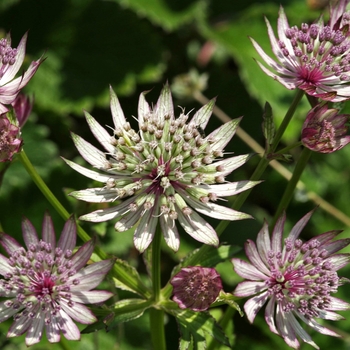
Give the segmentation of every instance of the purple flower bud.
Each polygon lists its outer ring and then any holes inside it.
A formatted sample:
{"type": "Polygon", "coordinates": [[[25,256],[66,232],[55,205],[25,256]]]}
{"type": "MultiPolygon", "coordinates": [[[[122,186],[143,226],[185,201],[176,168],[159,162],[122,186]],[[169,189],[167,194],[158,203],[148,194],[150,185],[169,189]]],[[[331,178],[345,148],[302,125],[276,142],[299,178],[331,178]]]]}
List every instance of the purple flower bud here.
{"type": "Polygon", "coordinates": [[[20,129],[15,125],[10,122],[8,118],[4,115],[0,115],[0,162],[11,161],[14,154],[19,152],[22,144],[22,139],[20,139],[20,129]]]}
{"type": "Polygon", "coordinates": [[[315,152],[326,153],[331,153],[342,148],[350,142],[350,136],[346,134],[349,128],[344,124],[348,121],[349,115],[339,114],[337,109],[328,109],[327,105],[317,105],[308,113],[302,129],[301,140],[304,146],[315,152]]]}
{"type": "Polygon", "coordinates": [[[179,306],[182,309],[188,308],[194,311],[206,311],[216,299],[222,289],[222,282],[220,276],[214,268],[207,268],[205,267],[195,266],[191,267],[182,268],[180,272],[175,275],[170,282],[173,287],[173,299],[179,306]]]}

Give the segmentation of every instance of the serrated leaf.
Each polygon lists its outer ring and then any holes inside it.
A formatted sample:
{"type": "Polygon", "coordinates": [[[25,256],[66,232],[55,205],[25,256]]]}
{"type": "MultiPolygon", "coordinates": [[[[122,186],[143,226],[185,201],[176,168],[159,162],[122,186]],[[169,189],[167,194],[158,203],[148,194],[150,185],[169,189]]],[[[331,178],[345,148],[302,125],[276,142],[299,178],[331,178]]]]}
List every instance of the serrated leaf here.
{"type": "Polygon", "coordinates": [[[239,305],[235,302],[236,297],[232,296],[234,295],[230,293],[225,293],[225,292],[221,290],[219,295],[217,299],[216,298],[216,302],[223,302],[233,308],[239,312],[240,316],[244,317],[244,314],[241,309],[239,305]]]}
{"type": "Polygon", "coordinates": [[[115,278],[113,278],[116,287],[120,289],[130,291],[134,293],[137,293],[136,289],[133,289],[128,286],[133,285],[138,286],[142,286],[142,289],[146,289],[136,269],[127,263],[127,262],[120,259],[117,259],[115,263],[118,266],[119,270],[122,270],[124,275],[127,276],[128,282],[129,285],[127,285],[119,280],[115,278]]]}
{"type": "Polygon", "coordinates": [[[107,330],[109,331],[116,327],[120,323],[127,322],[132,320],[138,318],[143,315],[144,311],[152,305],[153,302],[142,299],[125,299],[115,303],[113,307],[114,307],[114,313],[113,318],[109,320],[106,323],[107,330]]]}
{"type": "Polygon", "coordinates": [[[193,21],[199,14],[203,15],[206,9],[206,5],[205,1],[199,1],[192,4],[188,6],[185,10],[179,11],[173,11],[168,7],[164,1],[160,0],[116,0],[119,4],[125,7],[129,8],[133,10],[139,15],[147,18],[153,23],[160,26],[169,31],[172,31],[176,29],[180,26],[193,21]]]}
{"type": "Polygon", "coordinates": [[[180,334],[179,346],[179,350],[189,350],[193,349],[193,337],[192,337],[190,332],[189,332],[188,328],[184,327],[181,323],[178,323],[180,334]]]}
{"type": "Polygon", "coordinates": [[[226,336],[214,318],[207,312],[195,312],[188,309],[184,310],[169,308],[168,307],[167,312],[173,315],[176,319],[179,324],[180,329],[185,332],[186,337],[185,340],[189,342],[189,334],[191,334],[193,341],[194,349],[205,349],[207,344],[206,343],[206,334],[214,338],[219,342],[225,345],[230,346],[229,342],[226,336]]]}

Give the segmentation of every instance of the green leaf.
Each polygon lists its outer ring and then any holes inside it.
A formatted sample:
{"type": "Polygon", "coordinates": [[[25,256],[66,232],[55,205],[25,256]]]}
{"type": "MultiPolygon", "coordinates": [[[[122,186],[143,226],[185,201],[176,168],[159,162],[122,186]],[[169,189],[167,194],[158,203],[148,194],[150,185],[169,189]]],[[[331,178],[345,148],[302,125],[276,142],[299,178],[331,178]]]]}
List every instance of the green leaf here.
{"type": "Polygon", "coordinates": [[[275,127],[273,119],[273,115],[271,106],[267,101],[265,104],[263,116],[263,122],[262,124],[263,134],[265,138],[266,142],[266,147],[270,146],[272,143],[273,139],[275,135],[275,127]]]}
{"type": "Polygon", "coordinates": [[[162,26],[166,30],[173,31],[182,25],[192,22],[198,15],[199,13],[202,14],[206,11],[206,5],[205,1],[198,1],[188,6],[185,10],[179,11],[174,11],[166,5],[166,2],[159,0],[116,0],[121,6],[130,8],[131,9],[141,16],[147,18],[154,24],[162,26]]]}
{"type": "Polygon", "coordinates": [[[120,289],[130,291],[134,293],[138,293],[136,289],[129,287],[131,285],[140,286],[142,290],[145,290],[146,288],[141,279],[136,269],[127,263],[127,262],[120,259],[117,259],[115,263],[117,265],[118,269],[118,270],[123,272],[123,274],[128,281],[128,285],[119,280],[115,278],[113,278],[116,287],[120,289]]]}
{"type": "Polygon", "coordinates": [[[89,333],[94,332],[98,330],[105,329],[107,332],[113,329],[120,323],[127,322],[133,320],[142,316],[145,310],[151,306],[153,302],[142,299],[133,299],[125,299],[117,302],[109,307],[114,309],[109,314],[101,319],[97,322],[93,324],[88,326],[84,329],[82,333],[89,333]]]}
{"type": "Polygon", "coordinates": [[[114,307],[114,315],[112,320],[106,323],[108,331],[116,327],[119,323],[126,322],[130,321],[139,317],[143,315],[144,311],[152,305],[152,301],[148,301],[143,299],[125,299],[115,303],[113,307],[114,307]]]}
{"type": "Polygon", "coordinates": [[[176,308],[172,305],[173,303],[168,302],[165,308],[167,312],[173,315],[176,319],[179,325],[182,336],[184,340],[182,344],[186,350],[186,347],[191,340],[188,335],[191,335],[194,347],[194,349],[205,349],[207,344],[206,343],[206,335],[216,339],[219,342],[227,346],[230,346],[229,342],[226,336],[219,325],[211,315],[207,312],[195,312],[187,309],[183,310],[176,308]]]}
{"type": "Polygon", "coordinates": [[[225,293],[225,292],[221,290],[219,295],[215,302],[223,302],[233,308],[239,312],[240,316],[244,317],[244,314],[241,309],[239,305],[235,302],[236,297],[232,296],[234,295],[230,293],[225,293]]]}
{"type": "MultiPolygon", "coordinates": [[[[196,264],[205,267],[213,267],[222,262],[231,258],[238,252],[242,249],[240,247],[232,245],[222,245],[218,248],[210,247],[207,253],[196,264]]],[[[193,251],[189,254],[182,260],[180,264],[175,267],[174,268],[171,275],[174,276],[182,267],[187,266],[189,261],[191,261],[192,257],[198,252],[198,249],[193,251]]]]}
{"type": "Polygon", "coordinates": [[[179,342],[179,350],[188,350],[193,349],[193,339],[190,332],[189,332],[188,328],[184,327],[181,323],[178,323],[180,334],[181,334],[179,342]]]}
{"type": "Polygon", "coordinates": [[[80,115],[82,110],[92,110],[96,105],[105,106],[109,104],[109,83],[113,86],[118,95],[127,95],[135,91],[137,84],[159,81],[166,68],[166,61],[164,57],[164,46],[160,31],[147,21],[140,21],[139,17],[132,11],[125,10],[112,1],[76,0],[71,1],[63,0],[56,4],[49,2],[44,2],[38,5],[35,0],[20,1],[5,13],[0,13],[2,26],[9,28],[14,25],[2,23],[8,18],[15,17],[15,13],[26,13],[26,21],[18,21],[16,27],[18,31],[24,26],[23,33],[30,28],[35,27],[30,32],[28,44],[32,44],[36,37],[37,43],[40,47],[36,49],[36,53],[26,57],[28,61],[37,59],[43,54],[47,58],[41,65],[34,77],[26,88],[35,95],[35,105],[44,111],[53,111],[62,117],[74,113],[80,115]],[[54,26],[49,16],[53,16],[60,26],[54,26]],[[40,22],[40,26],[33,25],[40,22]],[[48,20],[42,21],[43,17],[48,20]]]}

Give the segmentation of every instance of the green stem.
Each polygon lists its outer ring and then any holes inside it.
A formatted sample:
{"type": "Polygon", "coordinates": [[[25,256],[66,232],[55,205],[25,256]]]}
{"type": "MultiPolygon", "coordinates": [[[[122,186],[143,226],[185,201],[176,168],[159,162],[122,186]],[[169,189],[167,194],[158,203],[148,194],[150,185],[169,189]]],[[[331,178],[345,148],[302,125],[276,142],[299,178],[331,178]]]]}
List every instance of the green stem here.
{"type": "MultiPolygon", "coordinates": [[[[301,100],[303,96],[304,92],[302,90],[298,90],[282,122],[275,135],[268,153],[274,153],[287,127],[295,112],[297,106],[301,100]]],[[[269,160],[265,156],[262,157],[250,179],[251,181],[255,181],[259,180],[269,164],[269,160]]],[[[243,192],[238,196],[233,204],[232,208],[238,210],[243,204],[251,192],[253,190],[251,189],[243,192]]]]}
{"type": "Polygon", "coordinates": [[[302,151],[294,169],[292,177],[288,183],[281,200],[280,199],[279,205],[277,209],[272,223],[271,224],[270,228],[273,228],[278,218],[281,214],[283,210],[286,210],[292,198],[297,184],[305,168],[312,153],[312,151],[305,147],[302,151]]]}
{"type": "MultiPolygon", "coordinates": [[[[18,155],[18,156],[24,167],[34,182],[45,197],[54,208],[60,215],[64,220],[68,220],[70,216],[68,212],[59,201],[45,183],[36,170],[30,161],[23,149],[18,155]]],[[[145,297],[150,297],[150,294],[148,290],[143,284],[135,282],[130,277],[123,267],[119,267],[117,263],[115,263],[111,272],[112,276],[120,281],[139,294],[145,297]]],[[[79,237],[85,242],[91,240],[91,238],[80,225],[77,224],[77,232],[79,237]]],[[[95,251],[101,260],[104,260],[110,258],[99,246],[95,246],[95,251]]]]}
{"type": "MultiPolygon", "coordinates": [[[[23,165],[30,176],[45,197],[59,214],[65,221],[71,216],[68,212],[62,205],[54,195],[40,176],[30,161],[25,152],[23,148],[18,156],[23,165]]],[[[91,239],[87,234],[80,238],[85,242],[91,239]]]]}
{"type": "Polygon", "coordinates": [[[302,146],[302,142],[300,141],[297,142],[284,148],[279,150],[280,151],[275,152],[275,154],[284,154],[288,152],[292,149],[302,146]]]}
{"type": "MultiPolygon", "coordinates": [[[[155,235],[152,242],[152,263],[151,267],[152,271],[152,284],[154,304],[156,305],[159,303],[161,295],[161,243],[162,233],[158,224],[155,235]]],[[[153,307],[150,311],[150,324],[152,344],[154,349],[165,350],[166,348],[165,334],[164,323],[164,311],[153,307]]]]}
{"type": "Polygon", "coordinates": [[[149,309],[150,315],[150,320],[151,336],[153,347],[153,349],[165,350],[166,348],[165,336],[164,327],[164,311],[153,308],[149,309]]]}
{"type": "Polygon", "coordinates": [[[298,89],[296,95],[295,95],[291,105],[288,110],[285,116],[274,137],[271,147],[271,152],[274,152],[276,149],[287,127],[294,114],[296,109],[304,94],[304,91],[298,89]]]}

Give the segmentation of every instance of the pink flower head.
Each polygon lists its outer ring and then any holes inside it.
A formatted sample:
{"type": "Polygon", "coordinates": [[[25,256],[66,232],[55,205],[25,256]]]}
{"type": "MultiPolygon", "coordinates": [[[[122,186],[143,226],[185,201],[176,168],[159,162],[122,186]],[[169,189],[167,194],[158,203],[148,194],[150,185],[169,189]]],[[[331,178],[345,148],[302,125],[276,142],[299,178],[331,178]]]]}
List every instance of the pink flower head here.
{"type": "Polygon", "coordinates": [[[266,221],[257,237],[256,244],[249,239],[244,247],[250,263],[237,258],[232,259],[234,269],[239,276],[243,277],[246,281],[239,283],[233,294],[238,297],[252,297],[245,303],[244,307],[248,320],[252,323],[262,306],[267,302],[265,313],[265,319],[271,331],[281,336],[290,347],[298,349],[300,345],[298,338],[319,350],[319,348],[298,322],[297,317],[317,331],[323,334],[333,336],[340,335],[316,322],[316,318],[332,320],[339,320],[344,318],[333,311],[349,310],[350,304],[332,296],[341,284],[337,271],[349,263],[349,254],[334,254],[350,243],[350,239],[333,240],[340,231],[330,231],[314,237],[305,243],[297,237],[310,218],[313,212],[309,212],[293,227],[283,245],[283,232],[286,217],[284,213],[279,219],[270,237],[266,221]]]}
{"type": "Polygon", "coordinates": [[[29,81],[35,73],[43,60],[43,58],[38,59],[37,61],[33,61],[25,72],[20,77],[14,78],[21,67],[25,57],[26,42],[27,38],[27,32],[22,38],[17,48],[11,48],[11,38],[9,34],[0,40],[0,114],[6,113],[9,109],[5,106],[13,103],[18,93],[29,81]]]}
{"type": "Polygon", "coordinates": [[[258,64],[265,73],[279,82],[289,89],[298,88],[304,90],[308,95],[335,102],[350,99],[350,39],[348,31],[343,26],[348,23],[349,15],[345,10],[348,0],[340,0],[336,5],[332,5],[330,11],[331,17],[328,25],[324,25],[322,17],[318,22],[311,25],[304,23],[298,29],[297,25],[290,28],[284,9],[280,7],[278,22],[278,39],[276,38],[269,21],[265,18],[272,49],[277,61],[268,56],[255,40],[251,39],[253,45],[268,67],[259,62],[258,64]]]}
{"type": "Polygon", "coordinates": [[[328,109],[327,105],[317,105],[308,113],[302,129],[301,140],[304,146],[316,152],[325,153],[331,153],[342,148],[350,142],[350,135],[346,135],[348,128],[345,124],[349,119],[349,115],[339,114],[337,109],[328,109]]]}
{"type": "Polygon", "coordinates": [[[186,232],[198,241],[207,244],[217,246],[219,242],[216,232],[198,213],[222,220],[240,220],[252,217],[249,215],[215,203],[221,197],[235,195],[256,185],[258,181],[245,181],[229,182],[224,178],[248,160],[251,155],[240,155],[223,159],[224,148],[234,135],[239,124],[240,118],[232,120],[205,136],[204,130],[212,113],[215,101],[211,100],[194,114],[188,123],[189,115],[182,110],[176,119],[170,89],[167,83],[163,88],[156,104],[152,107],[147,103],[144,92],[140,95],[138,109],[138,129],[133,129],[125,117],[117,97],[111,88],[110,106],[114,124],[112,136],[86,111],[85,116],[91,130],[106,152],[101,151],[77,135],[72,134],[73,140],[82,157],[99,171],[87,169],[66,159],[67,164],[80,173],[96,181],[103,183],[102,187],[90,188],[71,193],[76,199],[97,203],[114,203],[109,207],[105,207],[84,215],[80,219],[95,222],[109,221],[116,218],[115,230],[123,232],[135,226],[134,239],[135,246],[141,253],[149,246],[153,239],[158,223],[162,231],[167,245],[176,252],[179,248],[180,240],[176,223],[180,224],[186,232]]]}
{"type": "Polygon", "coordinates": [[[3,115],[0,115],[0,162],[11,161],[14,154],[18,153],[20,151],[22,144],[22,140],[20,137],[20,131],[19,127],[11,123],[4,113],[3,115]]]}
{"type": "Polygon", "coordinates": [[[111,297],[112,293],[105,291],[92,289],[98,286],[113,265],[113,260],[100,261],[84,267],[90,258],[94,248],[94,243],[90,240],[73,253],[76,243],[76,225],[73,217],[67,221],[57,243],[51,218],[47,213],[43,219],[42,239],[39,239],[35,229],[28,219],[24,219],[22,223],[23,236],[26,248],[22,247],[15,239],[4,233],[0,233],[0,243],[9,256],[8,258],[0,254],[0,273],[3,277],[0,281],[0,295],[4,300],[0,302],[0,323],[14,316],[14,321],[8,332],[7,337],[14,337],[26,333],[26,345],[29,346],[39,342],[45,327],[48,340],[52,343],[59,342],[61,332],[68,340],[80,340],[80,332],[72,319],[83,324],[93,324],[97,319],[84,304],[93,304],[103,302],[111,297]]]}
{"type": "Polygon", "coordinates": [[[170,281],[173,287],[173,299],[179,306],[182,309],[188,308],[194,311],[206,311],[216,299],[222,289],[222,284],[221,277],[214,268],[210,268],[197,266],[192,267],[190,266],[181,269],[170,281]]]}
{"type": "Polygon", "coordinates": [[[19,126],[22,127],[25,123],[29,116],[32,110],[33,104],[33,98],[31,98],[24,94],[20,93],[12,103],[13,108],[15,112],[15,115],[18,121],[19,126]]]}

